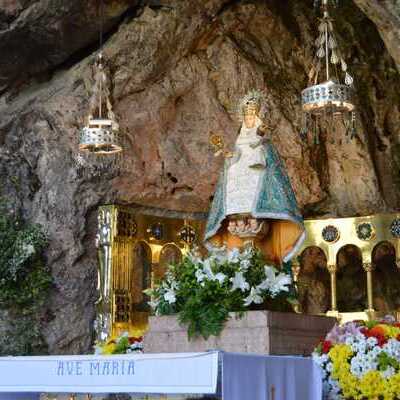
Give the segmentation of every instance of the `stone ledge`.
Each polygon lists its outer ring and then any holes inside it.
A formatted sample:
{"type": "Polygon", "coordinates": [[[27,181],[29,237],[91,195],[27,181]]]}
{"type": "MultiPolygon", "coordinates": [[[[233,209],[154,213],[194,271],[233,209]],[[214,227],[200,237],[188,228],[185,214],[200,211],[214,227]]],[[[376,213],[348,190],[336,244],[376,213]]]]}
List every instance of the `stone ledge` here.
{"type": "Polygon", "coordinates": [[[335,324],[336,319],[331,317],[264,311],[249,311],[244,314],[243,318],[237,319],[234,312],[219,337],[211,337],[207,340],[200,338],[188,340],[186,327],[179,324],[176,316],[150,317],[149,330],[144,339],[145,353],[186,352],[196,352],[217,349],[233,352],[246,352],[277,355],[309,355],[317,344],[335,324]]]}

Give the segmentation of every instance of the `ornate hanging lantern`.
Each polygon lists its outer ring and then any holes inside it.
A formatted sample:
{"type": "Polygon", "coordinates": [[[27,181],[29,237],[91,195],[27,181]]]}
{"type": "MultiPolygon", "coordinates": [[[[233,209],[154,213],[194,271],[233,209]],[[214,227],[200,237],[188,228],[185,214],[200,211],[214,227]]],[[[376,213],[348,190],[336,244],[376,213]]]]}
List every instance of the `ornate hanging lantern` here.
{"type": "Polygon", "coordinates": [[[90,101],[90,110],[86,126],[81,130],[79,144],[79,151],[100,155],[108,155],[118,153],[122,151],[122,147],[119,140],[119,126],[113,113],[111,104],[107,78],[103,65],[103,57],[101,51],[103,39],[103,19],[104,21],[103,1],[100,1],[100,51],[96,65],[95,81],[92,94],[90,101]]]}
{"type": "Polygon", "coordinates": [[[319,143],[319,137],[318,126],[323,125],[333,130],[337,120],[342,120],[346,127],[346,134],[353,138],[355,135],[355,106],[353,100],[353,78],[348,72],[348,67],[340,52],[333,28],[333,21],[330,17],[328,11],[328,0],[322,0],[322,6],[323,16],[320,21],[319,26],[319,35],[315,42],[317,49],[313,64],[309,74],[309,86],[303,90],[301,94],[304,117],[303,126],[301,132],[302,137],[306,138],[311,127],[312,132],[313,130],[315,142],[319,143]]]}
{"type": "Polygon", "coordinates": [[[109,97],[109,91],[107,85],[107,77],[104,71],[102,61],[102,56],[100,53],[96,67],[97,68],[94,87],[92,97],[90,101],[90,112],[87,125],[82,129],[80,137],[79,150],[97,154],[113,154],[123,151],[120,144],[118,131],[119,127],[114,115],[109,97]]]}

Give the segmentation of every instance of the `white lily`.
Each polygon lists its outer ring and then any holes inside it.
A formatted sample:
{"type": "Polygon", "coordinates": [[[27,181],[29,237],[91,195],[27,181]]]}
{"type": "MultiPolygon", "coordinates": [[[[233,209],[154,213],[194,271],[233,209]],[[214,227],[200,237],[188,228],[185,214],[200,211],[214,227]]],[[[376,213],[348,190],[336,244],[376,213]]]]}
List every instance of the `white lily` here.
{"type": "Polygon", "coordinates": [[[171,289],[176,290],[179,288],[179,284],[174,278],[173,280],[169,280],[168,279],[167,284],[171,289]]]}
{"type": "Polygon", "coordinates": [[[217,274],[213,276],[213,280],[217,280],[220,284],[224,284],[223,283],[225,280],[226,279],[226,275],[220,272],[218,273],[217,274]]]}
{"type": "Polygon", "coordinates": [[[176,295],[173,289],[167,289],[165,293],[164,292],[164,297],[165,301],[166,301],[170,304],[172,304],[176,302],[176,295]]]}
{"type": "Polygon", "coordinates": [[[169,286],[170,287],[175,290],[178,289],[179,284],[178,283],[175,278],[175,277],[171,271],[169,269],[166,274],[165,282],[167,287],[169,286]]]}
{"type": "Polygon", "coordinates": [[[240,261],[240,250],[237,248],[233,248],[228,254],[228,262],[232,263],[236,263],[240,261]]]}
{"type": "Polygon", "coordinates": [[[258,304],[262,303],[263,302],[263,298],[259,295],[259,289],[257,288],[252,287],[250,291],[250,293],[244,300],[244,305],[247,306],[248,306],[253,303],[258,304]]]}
{"type": "Polygon", "coordinates": [[[204,260],[203,265],[203,272],[209,280],[213,280],[214,274],[212,270],[211,263],[213,261],[212,258],[207,258],[209,259],[204,260]]]}
{"type": "Polygon", "coordinates": [[[260,290],[270,290],[271,285],[272,285],[275,280],[276,270],[275,268],[267,265],[265,265],[264,268],[265,275],[265,279],[257,286],[260,290]]]}
{"type": "Polygon", "coordinates": [[[196,277],[198,283],[199,283],[203,282],[206,277],[206,276],[202,270],[203,269],[197,269],[195,273],[195,277],[196,277]]]}
{"type": "Polygon", "coordinates": [[[280,273],[275,279],[270,289],[271,295],[274,297],[282,291],[287,292],[289,291],[289,287],[292,282],[292,281],[291,277],[287,274],[283,273],[280,273]]]}
{"type": "Polygon", "coordinates": [[[194,248],[193,252],[188,252],[187,256],[192,263],[196,265],[203,263],[201,257],[197,254],[197,250],[195,249],[194,248]]]}
{"type": "Polygon", "coordinates": [[[265,265],[264,268],[265,275],[267,279],[274,279],[277,272],[278,272],[277,269],[272,266],[265,265]]]}
{"type": "Polygon", "coordinates": [[[152,310],[156,310],[159,304],[159,301],[157,300],[152,300],[148,302],[149,307],[150,306],[152,310]]]}
{"type": "Polygon", "coordinates": [[[252,247],[246,247],[244,251],[241,254],[241,258],[244,259],[249,259],[253,256],[254,252],[254,248],[252,247]]]}
{"type": "Polygon", "coordinates": [[[240,262],[240,268],[245,271],[247,271],[251,264],[251,261],[248,259],[242,259],[240,262]]]}
{"type": "Polygon", "coordinates": [[[219,262],[223,263],[226,262],[227,258],[227,251],[226,246],[221,246],[223,247],[213,249],[211,258],[212,257],[219,262]]]}
{"type": "Polygon", "coordinates": [[[249,289],[250,287],[244,276],[242,272],[236,272],[234,277],[232,278],[230,278],[230,282],[232,282],[232,286],[231,291],[233,291],[237,289],[239,289],[243,292],[249,289]]]}
{"type": "Polygon", "coordinates": [[[268,290],[273,298],[280,293],[278,292],[285,291],[290,291],[288,286],[292,283],[291,277],[287,274],[283,273],[279,273],[274,267],[268,266],[264,266],[265,276],[267,278],[256,287],[260,290],[268,290]]]}

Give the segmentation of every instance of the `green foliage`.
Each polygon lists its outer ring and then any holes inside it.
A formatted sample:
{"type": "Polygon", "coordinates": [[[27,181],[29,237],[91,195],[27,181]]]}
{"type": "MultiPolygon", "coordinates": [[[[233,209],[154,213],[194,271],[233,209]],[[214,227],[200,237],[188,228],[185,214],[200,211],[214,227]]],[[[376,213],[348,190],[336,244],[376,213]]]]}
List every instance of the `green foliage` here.
{"type": "MultiPolygon", "coordinates": [[[[47,352],[40,329],[40,324],[35,320],[34,316],[30,313],[22,315],[15,312],[10,314],[9,315],[9,320],[12,321],[5,335],[0,336],[0,355],[39,355],[47,352]]],[[[25,314],[27,311],[25,308],[25,314]]]]}
{"type": "Polygon", "coordinates": [[[394,357],[390,357],[386,352],[380,352],[377,357],[378,365],[378,369],[382,371],[385,371],[388,367],[392,367],[393,368],[397,371],[399,370],[399,363],[394,357]]]}
{"type": "Polygon", "coordinates": [[[123,337],[118,341],[117,342],[113,354],[126,354],[126,351],[129,347],[130,346],[129,339],[128,337],[123,337]]]}
{"type": "Polygon", "coordinates": [[[7,310],[10,322],[10,331],[8,335],[0,338],[0,353],[7,354],[32,354],[43,348],[39,330],[39,312],[47,297],[51,282],[51,275],[44,263],[43,250],[47,244],[47,240],[40,226],[26,223],[21,219],[9,213],[4,205],[0,203],[0,310],[7,310]]]}
{"type": "Polygon", "coordinates": [[[286,311],[291,309],[290,302],[294,300],[293,295],[290,274],[278,271],[273,267],[266,265],[261,253],[252,249],[248,249],[241,253],[237,250],[227,254],[215,254],[204,260],[192,254],[187,255],[179,265],[169,267],[165,277],[154,290],[147,290],[146,294],[152,297],[150,304],[157,315],[178,314],[179,322],[187,325],[189,338],[201,336],[207,339],[211,335],[218,336],[229,318],[231,312],[236,312],[240,316],[248,309],[264,309],[286,311]]]}
{"type": "Polygon", "coordinates": [[[368,329],[372,329],[374,327],[378,324],[378,321],[374,320],[367,320],[369,321],[365,321],[365,325],[368,329]]]}

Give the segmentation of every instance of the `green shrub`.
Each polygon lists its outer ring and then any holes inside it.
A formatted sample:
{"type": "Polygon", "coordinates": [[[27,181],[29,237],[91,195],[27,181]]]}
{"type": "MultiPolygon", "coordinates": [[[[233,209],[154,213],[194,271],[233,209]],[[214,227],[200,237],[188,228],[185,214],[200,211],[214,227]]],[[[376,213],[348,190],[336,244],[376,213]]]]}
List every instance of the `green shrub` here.
{"type": "Polygon", "coordinates": [[[34,354],[43,350],[43,341],[40,336],[40,315],[51,285],[51,275],[45,264],[43,252],[47,244],[47,239],[40,226],[28,223],[8,211],[5,205],[1,203],[0,208],[0,309],[6,311],[9,317],[9,331],[6,336],[0,337],[0,354],[34,354]]]}

